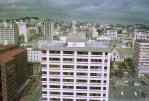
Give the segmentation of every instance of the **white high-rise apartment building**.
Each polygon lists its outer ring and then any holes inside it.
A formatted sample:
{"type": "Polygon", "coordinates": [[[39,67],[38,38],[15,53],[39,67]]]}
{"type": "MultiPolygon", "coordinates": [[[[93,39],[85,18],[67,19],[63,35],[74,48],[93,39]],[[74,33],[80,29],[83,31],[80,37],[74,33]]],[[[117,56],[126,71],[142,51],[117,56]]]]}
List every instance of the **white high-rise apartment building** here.
{"type": "Polygon", "coordinates": [[[146,74],[148,75],[149,73],[149,41],[147,40],[143,40],[141,41],[137,41],[135,45],[135,53],[136,67],[137,67],[139,76],[146,74]]]}
{"type": "Polygon", "coordinates": [[[18,35],[16,27],[16,25],[11,23],[3,23],[1,24],[0,25],[0,44],[17,44],[18,42],[18,35]]]}
{"type": "Polygon", "coordinates": [[[111,49],[110,48],[109,43],[105,42],[89,41],[69,41],[65,42],[59,41],[50,41],[52,42],[47,42],[43,43],[40,47],[42,49],[41,53],[42,77],[42,101],[108,101],[109,91],[109,85],[110,65],[110,53],[111,49]]]}

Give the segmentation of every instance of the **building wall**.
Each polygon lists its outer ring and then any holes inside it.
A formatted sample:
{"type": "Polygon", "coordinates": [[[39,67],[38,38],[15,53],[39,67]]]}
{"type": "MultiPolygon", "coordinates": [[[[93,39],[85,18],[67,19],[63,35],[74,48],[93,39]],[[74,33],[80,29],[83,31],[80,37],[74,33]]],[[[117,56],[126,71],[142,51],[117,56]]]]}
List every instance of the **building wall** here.
{"type": "Polygon", "coordinates": [[[40,50],[29,48],[27,48],[27,58],[28,62],[35,63],[40,63],[41,59],[40,54],[40,50]]]}
{"type": "Polygon", "coordinates": [[[20,93],[19,91],[20,89],[25,83],[31,74],[30,73],[30,69],[27,62],[27,55],[26,50],[25,50],[20,53],[19,53],[12,57],[12,59],[5,63],[1,63],[0,65],[1,69],[1,74],[2,86],[2,90],[3,100],[1,101],[16,101],[16,99],[19,95],[20,93]]]}
{"type": "Polygon", "coordinates": [[[109,93],[109,84],[110,64],[110,53],[104,52],[99,52],[85,51],[81,52],[77,51],[62,51],[56,50],[58,51],[43,50],[41,54],[41,58],[42,58],[41,62],[42,68],[42,101],[108,101],[109,93]]]}
{"type": "Polygon", "coordinates": [[[145,74],[149,74],[149,67],[148,69],[149,65],[149,42],[143,41],[141,42],[136,42],[135,47],[135,60],[136,66],[138,70],[139,75],[145,74]]]}

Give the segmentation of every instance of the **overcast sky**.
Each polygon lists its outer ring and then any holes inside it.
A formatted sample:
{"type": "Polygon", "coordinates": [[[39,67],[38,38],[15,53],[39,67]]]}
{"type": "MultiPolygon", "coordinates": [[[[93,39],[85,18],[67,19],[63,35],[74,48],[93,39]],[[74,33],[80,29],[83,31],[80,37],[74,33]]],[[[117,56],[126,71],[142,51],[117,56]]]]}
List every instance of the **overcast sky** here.
{"type": "Polygon", "coordinates": [[[13,10],[14,9],[20,11],[25,9],[28,13],[29,12],[31,11],[28,9],[33,9],[32,13],[33,12],[43,13],[44,12],[37,12],[40,11],[45,11],[44,14],[50,15],[50,16],[54,15],[53,16],[63,15],[72,19],[83,19],[95,21],[104,21],[108,23],[117,22],[144,23],[149,23],[149,0],[0,0],[0,11],[4,11],[9,9],[13,10]],[[53,13],[52,11],[53,9],[53,13]],[[56,15],[55,14],[56,11],[56,15]]]}

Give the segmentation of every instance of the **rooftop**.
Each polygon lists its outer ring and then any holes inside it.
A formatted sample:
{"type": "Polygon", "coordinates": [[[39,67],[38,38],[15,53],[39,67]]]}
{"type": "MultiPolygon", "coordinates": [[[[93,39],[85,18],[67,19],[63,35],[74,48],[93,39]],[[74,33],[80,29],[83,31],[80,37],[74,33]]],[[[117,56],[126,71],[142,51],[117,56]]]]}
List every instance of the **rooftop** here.
{"type": "MultiPolygon", "coordinates": [[[[11,46],[8,47],[11,47],[11,48],[8,49],[7,47],[9,46],[7,46],[6,45],[7,50],[2,50],[4,51],[0,53],[0,64],[3,64],[8,62],[14,59],[16,55],[17,55],[25,51],[25,49],[19,48],[13,48],[15,47],[12,48],[11,46]]],[[[4,48],[0,48],[1,49],[5,49],[5,46],[2,47],[4,48]]]]}
{"type": "Polygon", "coordinates": [[[39,44],[40,42],[39,47],[41,49],[46,49],[61,50],[71,50],[69,51],[73,50],[72,51],[76,50],[83,51],[90,51],[88,50],[93,51],[103,51],[110,52],[112,48],[112,46],[110,42],[108,41],[77,41],[79,42],[72,41],[74,42],[70,41],[71,42],[67,41],[65,42],[63,41],[40,41],[39,44]],[[72,46],[70,48],[69,46],[70,42],[72,46]]]}
{"type": "Polygon", "coordinates": [[[0,52],[2,52],[16,47],[15,45],[1,45],[0,43],[0,52]]]}

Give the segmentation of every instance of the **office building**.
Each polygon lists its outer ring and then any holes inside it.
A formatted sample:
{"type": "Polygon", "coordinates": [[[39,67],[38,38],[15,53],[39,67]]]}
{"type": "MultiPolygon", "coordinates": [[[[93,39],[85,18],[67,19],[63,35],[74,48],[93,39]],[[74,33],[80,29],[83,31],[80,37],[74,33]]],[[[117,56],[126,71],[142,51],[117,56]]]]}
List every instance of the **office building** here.
{"type": "Polygon", "coordinates": [[[147,74],[148,76],[149,72],[149,41],[145,40],[140,40],[142,41],[137,41],[135,44],[135,63],[138,70],[138,74],[141,76],[142,75],[146,75],[147,74]]]}
{"type": "Polygon", "coordinates": [[[8,23],[6,24],[1,24],[0,27],[0,44],[17,44],[18,42],[18,35],[16,27],[16,24],[8,23]]]}
{"type": "Polygon", "coordinates": [[[40,47],[41,51],[41,55],[42,75],[42,101],[108,101],[109,93],[109,85],[110,63],[110,50],[111,52],[110,44],[107,42],[88,41],[78,40],[74,40],[75,38],[72,40],[67,40],[66,42],[62,41],[55,41],[45,42],[41,43],[40,47]]]}
{"type": "Polygon", "coordinates": [[[27,64],[27,51],[24,49],[9,45],[10,46],[4,46],[0,45],[0,79],[1,77],[0,84],[0,101],[17,101],[17,99],[20,95],[20,94],[24,88],[28,81],[28,79],[30,75],[30,69],[27,64]]]}

